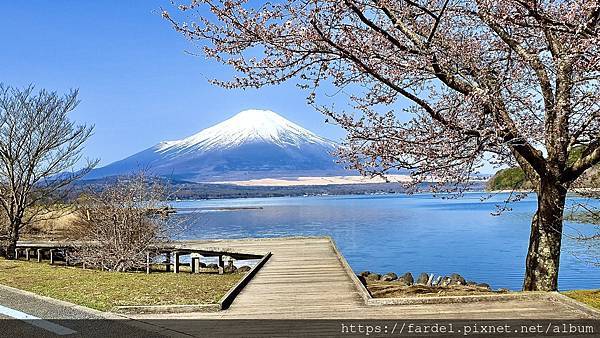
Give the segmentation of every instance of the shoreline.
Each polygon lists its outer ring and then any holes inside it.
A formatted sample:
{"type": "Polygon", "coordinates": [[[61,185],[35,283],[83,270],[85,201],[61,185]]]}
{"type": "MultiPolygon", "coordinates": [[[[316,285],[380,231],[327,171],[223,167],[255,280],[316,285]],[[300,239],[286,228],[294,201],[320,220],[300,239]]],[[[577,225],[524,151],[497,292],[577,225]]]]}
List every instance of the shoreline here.
{"type": "MultiPolygon", "coordinates": [[[[339,194],[333,193],[311,194],[304,194],[300,193],[296,194],[265,196],[242,196],[220,197],[201,198],[177,199],[169,200],[169,202],[182,202],[205,201],[232,200],[249,199],[295,198],[300,197],[329,197],[352,196],[386,196],[403,195],[407,196],[416,195],[454,195],[454,193],[439,193],[435,194],[427,191],[420,192],[408,193],[398,191],[400,192],[373,192],[343,193],[339,194]]],[[[496,192],[490,192],[483,190],[470,190],[462,192],[462,194],[473,194],[477,193],[486,194],[493,194],[496,192]]]]}
{"type": "MultiPolygon", "coordinates": [[[[409,174],[390,174],[383,177],[377,176],[372,177],[356,175],[328,176],[304,176],[294,177],[266,178],[243,180],[215,181],[213,182],[197,182],[205,184],[213,184],[232,185],[242,187],[262,187],[266,188],[273,187],[291,187],[300,186],[307,187],[337,185],[347,185],[390,184],[400,183],[401,184],[410,183],[414,181],[409,174]]],[[[487,179],[471,180],[472,183],[478,183],[487,182],[487,179]]],[[[436,183],[440,181],[433,179],[420,183],[436,183]]]]}

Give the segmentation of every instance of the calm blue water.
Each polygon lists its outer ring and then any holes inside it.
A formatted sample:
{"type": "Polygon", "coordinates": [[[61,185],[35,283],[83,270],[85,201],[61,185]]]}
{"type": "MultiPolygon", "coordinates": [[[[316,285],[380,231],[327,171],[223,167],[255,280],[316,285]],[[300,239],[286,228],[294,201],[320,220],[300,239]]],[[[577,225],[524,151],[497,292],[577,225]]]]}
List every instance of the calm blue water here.
{"type": "MultiPolygon", "coordinates": [[[[458,199],[443,199],[429,195],[328,196],[316,197],[265,198],[175,202],[175,207],[193,210],[191,225],[187,228],[184,237],[191,239],[265,237],[300,235],[329,235],[333,238],[355,272],[367,270],[383,273],[391,271],[398,273],[410,271],[414,274],[425,272],[446,275],[455,272],[462,274],[466,279],[489,283],[495,288],[502,287],[517,290],[521,288],[531,220],[536,204],[533,196],[511,205],[513,210],[497,216],[491,214],[507,196],[500,194],[482,201],[483,193],[469,193],[458,199]],[[217,211],[218,207],[263,207],[257,210],[217,211]]],[[[566,235],[563,245],[559,286],[561,290],[600,287],[600,268],[588,263],[588,259],[580,257],[583,246],[566,235]]],[[[573,234],[577,231],[590,232],[594,226],[566,222],[567,234],[573,234]]],[[[570,199],[570,203],[577,203],[578,199],[570,199]]]]}

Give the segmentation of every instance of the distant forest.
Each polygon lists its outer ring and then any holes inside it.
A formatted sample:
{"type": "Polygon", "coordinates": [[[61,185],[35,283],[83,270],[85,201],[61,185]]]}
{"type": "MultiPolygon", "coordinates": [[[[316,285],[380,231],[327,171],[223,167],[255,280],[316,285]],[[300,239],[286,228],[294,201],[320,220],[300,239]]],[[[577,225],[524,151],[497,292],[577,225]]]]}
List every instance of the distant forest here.
{"type": "MultiPolygon", "coordinates": [[[[393,183],[351,184],[345,184],[314,186],[242,186],[227,184],[221,184],[199,183],[176,181],[169,181],[169,185],[173,191],[171,199],[179,199],[183,200],[196,199],[217,199],[240,198],[255,198],[299,196],[338,195],[356,195],[405,193],[406,189],[401,184],[393,183]]],[[[93,181],[85,181],[79,182],[75,190],[80,192],[85,189],[96,189],[101,187],[107,183],[107,180],[97,180],[93,181]]],[[[468,189],[474,191],[480,191],[485,188],[485,184],[480,182],[476,182],[468,189]]],[[[427,183],[423,183],[420,188],[427,189],[427,183]]]]}
{"type": "MultiPolygon", "coordinates": [[[[527,179],[523,170],[517,166],[500,170],[493,176],[489,180],[486,186],[486,190],[492,191],[503,190],[529,190],[533,189],[533,184],[527,179]]],[[[596,166],[589,169],[580,179],[579,185],[586,188],[600,188],[600,166],[596,166]]],[[[576,147],[569,153],[568,164],[572,164],[580,158],[582,153],[582,147],[576,147]]]]}

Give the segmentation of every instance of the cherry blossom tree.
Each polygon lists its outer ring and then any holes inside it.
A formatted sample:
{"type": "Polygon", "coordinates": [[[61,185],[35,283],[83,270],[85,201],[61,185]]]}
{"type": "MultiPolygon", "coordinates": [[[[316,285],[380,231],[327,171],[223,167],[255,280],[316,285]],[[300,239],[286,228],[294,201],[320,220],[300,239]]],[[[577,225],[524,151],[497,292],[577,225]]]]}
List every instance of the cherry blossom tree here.
{"type": "Polygon", "coordinates": [[[588,169],[600,161],[600,136],[599,91],[600,61],[598,28],[600,1],[580,0],[505,0],[283,0],[261,3],[245,0],[195,0],[178,6],[177,10],[162,14],[176,29],[190,39],[199,42],[207,56],[230,66],[240,73],[232,79],[214,81],[227,88],[254,88],[292,80],[308,91],[308,101],[347,131],[345,146],[339,153],[349,166],[367,175],[383,175],[395,169],[410,169],[415,182],[436,179],[438,189],[462,189],[477,171],[484,157],[490,156],[493,163],[521,167],[537,189],[538,209],[533,217],[523,290],[557,290],[565,196],[574,182],[588,169]],[[324,87],[336,86],[350,101],[348,109],[317,104],[324,87]],[[569,151],[575,147],[583,147],[582,157],[574,163],[567,163],[569,151]]]}

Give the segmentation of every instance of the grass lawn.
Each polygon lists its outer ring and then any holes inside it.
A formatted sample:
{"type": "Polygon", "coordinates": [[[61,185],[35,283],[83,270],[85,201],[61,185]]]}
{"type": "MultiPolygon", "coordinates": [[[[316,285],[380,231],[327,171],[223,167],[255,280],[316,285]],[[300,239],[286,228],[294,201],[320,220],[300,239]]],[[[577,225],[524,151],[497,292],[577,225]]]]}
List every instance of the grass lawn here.
{"type": "Polygon", "coordinates": [[[104,311],[109,310],[115,306],[136,305],[198,304],[217,303],[220,298],[241,279],[244,274],[239,273],[220,275],[216,274],[162,273],[123,273],[88,270],[75,267],[53,266],[46,262],[42,263],[22,261],[11,261],[0,258],[0,283],[5,285],[104,311]]]}
{"type": "Polygon", "coordinates": [[[595,308],[600,309],[600,289],[596,290],[576,290],[563,292],[563,294],[576,300],[589,305],[595,308]]]}

